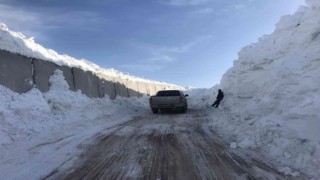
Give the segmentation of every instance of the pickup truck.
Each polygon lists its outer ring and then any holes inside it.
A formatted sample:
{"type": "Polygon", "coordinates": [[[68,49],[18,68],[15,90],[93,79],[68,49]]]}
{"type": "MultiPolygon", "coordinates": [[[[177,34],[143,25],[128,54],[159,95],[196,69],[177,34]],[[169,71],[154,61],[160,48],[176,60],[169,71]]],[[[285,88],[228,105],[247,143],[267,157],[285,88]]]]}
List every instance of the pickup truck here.
{"type": "Polygon", "coordinates": [[[179,110],[183,113],[185,113],[188,107],[187,100],[188,94],[184,95],[182,91],[176,90],[161,90],[160,92],[159,90],[155,96],[151,96],[149,100],[150,107],[153,113],[156,114],[157,114],[159,110],[171,109],[174,110],[179,110]]]}

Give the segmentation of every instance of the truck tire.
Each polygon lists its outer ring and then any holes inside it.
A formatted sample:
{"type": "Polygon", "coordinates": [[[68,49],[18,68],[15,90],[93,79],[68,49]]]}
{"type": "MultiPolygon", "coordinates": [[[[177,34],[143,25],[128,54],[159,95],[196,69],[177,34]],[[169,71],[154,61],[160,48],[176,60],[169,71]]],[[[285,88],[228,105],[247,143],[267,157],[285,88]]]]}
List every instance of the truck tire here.
{"type": "Polygon", "coordinates": [[[182,108],[181,111],[182,113],[186,113],[186,108],[182,108]]]}
{"type": "Polygon", "coordinates": [[[152,108],[153,115],[154,114],[158,114],[158,109],[154,108],[152,108]]]}

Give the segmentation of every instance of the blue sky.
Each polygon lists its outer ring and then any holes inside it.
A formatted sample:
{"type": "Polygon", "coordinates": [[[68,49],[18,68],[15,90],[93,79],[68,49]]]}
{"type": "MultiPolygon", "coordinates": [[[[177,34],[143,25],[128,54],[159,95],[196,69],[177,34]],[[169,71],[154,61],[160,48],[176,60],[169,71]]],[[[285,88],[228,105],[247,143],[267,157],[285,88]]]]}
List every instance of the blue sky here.
{"type": "Polygon", "coordinates": [[[304,0],[214,0],[76,0],[0,0],[0,21],[6,24],[12,30],[21,32],[27,36],[35,37],[36,42],[61,54],[67,54],[79,59],[83,58],[91,61],[105,68],[114,68],[120,71],[144,78],[187,86],[200,87],[211,87],[219,82],[224,72],[232,66],[233,60],[237,59],[237,54],[242,47],[257,41],[257,38],[265,34],[270,34],[281,16],[293,13],[300,5],[304,4],[304,0]]]}

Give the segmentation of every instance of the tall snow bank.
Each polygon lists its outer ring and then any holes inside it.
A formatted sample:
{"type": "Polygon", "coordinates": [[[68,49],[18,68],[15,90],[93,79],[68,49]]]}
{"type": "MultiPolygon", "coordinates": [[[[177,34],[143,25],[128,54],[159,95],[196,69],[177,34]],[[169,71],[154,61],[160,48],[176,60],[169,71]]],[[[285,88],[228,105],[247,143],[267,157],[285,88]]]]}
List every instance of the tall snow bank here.
{"type": "Polygon", "coordinates": [[[230,131],[234,136],[236,141],[240,147],[247,148],[254,148],[264,152],[280,164],[289,166],[306,173],[311,176],[320,178],[320,111],[320,0],[307,0],[308,7],[303,6],[299,8],[295,14],[282,17],[275,30],[271,35],[265,35],[260,38],[258,42],[243,48],[239,53],[238,60],[234,61],[233,67],[228,70],[223,76],[221,80],[221,87],[225,93],[224,107],[231,111],[234,120],[229,122],[233,127],[230,131]]]}
{"type": "Polygon", "coordinates": [[[67,83],[64,78],[62,71],[58,70],[51,76],[50,80],[51,86],[49,92],[43,94],[38,89],[34,88],[27,92],[22,94],[16,93],[5,87],[0,84],[0,146],[14,143],[15,142],[23,140],[30,140],[37,139],[37,135],[63,125],[72,123],[81,119],[85,119],[88,121],[95,119],[100,116],[104,116],[113,112],[115,109],[120,107],[108,98],[98,99],[92,99],[87,97],[79,92],[70,91],[67,83]]]}
{"type": "Polygon", "coordinates": [[[175,85],[162,82],[148,80],[141,78],[133,76],[128,75],[118,71],[112,68],[110,69],[106,69],[102,68],[95,64],[87,60],[83,59],[79,60],[67,55],[61,55],[51,49],[47,49],[40,45],[35,42],[33,37],[29,38],[25,37],[22,33],[18,32],[11,31],[4,23],[0,23],[0,49],[25,56],[49,61],[54,63],[58,65],[63,65],[71,67],[74,67],[82,69],[86,71],[91,71],[95,73],[99,73],[103,74],[107,76],[122,78],[123,79],[127,79],[131,81],[136,81],[152,83],[157,84],[162,84],[170,86],[174,88],[183,89],[182,87],[175,85]]]}
{"type": "Polygon", "coordinates": [[[79,92],[71,92],[61,70],[56,70],[50,79],[51,87],[47,93],[42,93],[37,89],[33,89],[23,94],[16,93],[1,85],[0,86],[0,173],[2,179],[43,179],[53,172],[57,172],[57,169],[70,167],[75,160],[80,156],[83,149],[88,143],[92,143],[99,135],[111,132],[113,127],[116,127],[141,115],[150,112],[147,97],[133,98],[126,98],[118,97],[114,100],[110,100],[108,97],[102,98],[89,98],[79,92]]]}
{"type": "Polygon", "coordinates": [[[50,78],[50,90],[46,93],[41,93],[38,89],[34,88],[27,92],[22,94],[16,93],[1,85],[0,86],[0,147],[20,141],[33,140],[38,138],[37,134],[42,134],[53,129],[61,129],[67,124],[83,123],[87,126],[94,126],[94,121],[102,121],[111,120],[117,123],[117,119],[125,119],[126,116],[133,116],[143,107],[149,111],[147,97],[133,98],[126,98],[118,97],[114,100],[110,100],[110,97],[100,98],[90,98],[84,95],[79,91],[75,92],[70,90],[62,71],[56,70],[54,74],[50,78]],[[126,110],[125,114],[118,112],[122,111],[126,110]],[[87,125],[89,121],[91,125],[87,125]]]}

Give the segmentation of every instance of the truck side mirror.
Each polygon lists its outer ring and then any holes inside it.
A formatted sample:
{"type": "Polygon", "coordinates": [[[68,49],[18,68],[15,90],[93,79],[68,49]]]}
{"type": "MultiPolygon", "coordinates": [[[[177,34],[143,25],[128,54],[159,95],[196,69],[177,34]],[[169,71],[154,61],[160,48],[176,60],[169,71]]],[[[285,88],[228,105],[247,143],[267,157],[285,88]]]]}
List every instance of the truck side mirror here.
{"type": "Polygon", "coordinates": [[[186,94],[185,93],[185,97],[188,97],[190,95],[186,94]]]}

